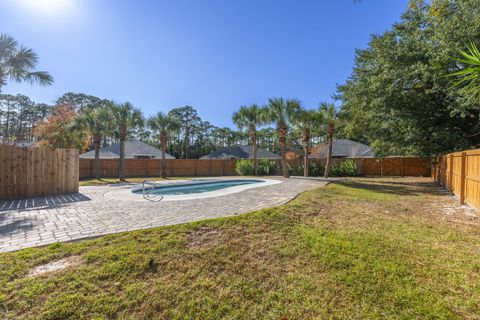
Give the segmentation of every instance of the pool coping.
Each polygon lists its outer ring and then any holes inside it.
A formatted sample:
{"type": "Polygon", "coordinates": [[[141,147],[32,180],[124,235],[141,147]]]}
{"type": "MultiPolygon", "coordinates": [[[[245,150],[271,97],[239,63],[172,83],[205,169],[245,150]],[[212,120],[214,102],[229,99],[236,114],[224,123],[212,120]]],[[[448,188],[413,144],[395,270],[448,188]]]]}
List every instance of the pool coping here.
{"type": "Polygon", "coordinates": [[[142,193],[133,193],[132,190],[142,188],[142,184],[136,184],[125,186],[119,189],[110,191],[104,194],[104,197],[115,200],[134,201],[180,201],[210,198],[229,195],[250,189],[263,187],[282,183],[282,181],[270,179],[258,178],[238,178],[234,179],[228,178],[216,178],[208,179],[203,178],[199,179],[180,180],[170,181],[154,181],[157,186],[179,185],[186,184],[190,184],[193,182],[197,182],[201,183],[218,181],[239,180],[257,180],[262,181],[258,183],[235,186],[233,186],[218,190],[200,193],[196,193],[181,195],[165,195],[163,196],[155,195],[145,199],[142,193]]]}

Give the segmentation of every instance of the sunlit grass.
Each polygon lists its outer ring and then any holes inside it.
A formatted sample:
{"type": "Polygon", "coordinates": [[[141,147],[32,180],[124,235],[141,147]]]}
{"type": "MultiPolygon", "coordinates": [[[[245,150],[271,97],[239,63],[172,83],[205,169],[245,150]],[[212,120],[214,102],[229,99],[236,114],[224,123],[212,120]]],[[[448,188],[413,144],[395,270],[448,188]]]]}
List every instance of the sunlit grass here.
{"type": "Polygon", "coordinates": [[[480,230],[475,226],[449,224],[424,213],[431,187],[403,183],[408,181],[362,179],[339,183],[305,193],[287,205],[240,216],[118,234],[76,243],[58,244],[0,255],[0,318],[81,319],[110,319],[115,318],[138,319],[301,319],[328,318],[351,319],[475,319],[480,313],[480,247],[480,230]],[[56,273],[33,277],[26,276],[34,266],[75,254],[83,258],[83,264],[56,273]]]}

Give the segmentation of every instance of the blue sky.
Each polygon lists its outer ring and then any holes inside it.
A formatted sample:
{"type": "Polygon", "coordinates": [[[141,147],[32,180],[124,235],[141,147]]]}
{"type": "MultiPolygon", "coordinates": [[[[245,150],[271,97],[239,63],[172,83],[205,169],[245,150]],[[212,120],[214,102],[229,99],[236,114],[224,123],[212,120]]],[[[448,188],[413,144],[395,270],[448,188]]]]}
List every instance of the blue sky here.
{"type": "Polygon", "coordinates": [[[199,112],[200,116],[218,126],[232,126],[231,115],[239,106],[253,103],[264,104],[269,96],[296,97],[308,108],[315,108],[320,101],[330,101],[337,83],[343,83],[352,71],[355,48],[365,48],[371,33],[382,33],[398,20],[408,4],[408,0],[365,0],[355,4],[353,0],[171,0],[0,0],[0,32],[10,34],[25,46],[33,48],[40,57],[39,69],[48,71],[55,77],[55,85],[46,88],[21,84],[10,84],[3,89],[4,93],[29,95],[34,101],[50,103],[67,91],[81,92],[122,102],[129,101],[149,115],[160,110],[166,112],[174,106],[193,105],[199,112]]]}

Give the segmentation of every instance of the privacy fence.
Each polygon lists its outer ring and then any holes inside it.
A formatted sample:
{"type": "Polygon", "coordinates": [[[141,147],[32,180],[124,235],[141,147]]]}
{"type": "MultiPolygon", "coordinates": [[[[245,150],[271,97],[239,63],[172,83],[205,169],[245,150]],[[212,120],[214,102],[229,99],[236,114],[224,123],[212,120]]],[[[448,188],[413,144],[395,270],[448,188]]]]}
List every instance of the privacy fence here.
{"type": "MultiPolygon", "coordinates": [[[[235,170],[236,160],[210,160],[188,159],[166,159],[166,172],[167,176],[221,176],[236,175],[235,170]]],[[[125,171],[127,177],[152,177],[160,175],[161,167],[161,160],[157,159],[126,159],[126,166],[125,171]]],[[[119,171],[119,159],[102,159],[100,162],[100,173],[102,177],[118,177],[119,171]]],[[[94,159],[80,159],[80,178],[94,177],[94,159]]]]}
{"type": "MultiPolygon", "coordinates": [[[[377,176],[424,176],[429,177],[431,174],[431,166],[430,159],[420,158],[392,157],[394,158],[386,158],[382,160],[370,158],[352,158],[357,167],[357,175],[362,176],[372,175],[377,176]]],[[[180,159],[166,159],[166,174],[169,176],[229,176],[238,174],[235,172],[236,160],[210,160],[190,159],[186,160],[180,159]]],[[[160,175],[161,163],[160,159],[126,159],[126,177],[151,177],[160,175]]],[[[100,171],[102,177],[117,177],[119,170],[119,159],[102,159],[100,162],[100,171]]],[[[94,176],[94,159],[80,159],[80,178],[88,178],[94,176]]],[[[301,159],[287,160],[291,167],[296,167],[302,165],[304,161],[301,159]]],[[[314,162],[319,166],[325,166],[325,159],[311,159],[310,163],[314,162]]],[[[277,175],[281,172],[281,160],[272,160],[276,162],[278,168],[277,175]]],[[[333,164],[338,163],[346,159],[333,159],[333,164]]]]}
{"type": "Polygon", "coordinates": [[[74,149],[29,148],[6,145],[0,145],[0,199],[12,199],[39,196],[45,196],[68,193],[78,192],[79,186],[79,155],[78,150],[74,149]]]}
{"type": "Polygon", "coordinates": [[[480,149],[466,151],[447,154],[436,158],[433,162],[432,178],[437,182],[445,187],[459,198],[461,205],[466,203],[480,210],[480,149]]]}

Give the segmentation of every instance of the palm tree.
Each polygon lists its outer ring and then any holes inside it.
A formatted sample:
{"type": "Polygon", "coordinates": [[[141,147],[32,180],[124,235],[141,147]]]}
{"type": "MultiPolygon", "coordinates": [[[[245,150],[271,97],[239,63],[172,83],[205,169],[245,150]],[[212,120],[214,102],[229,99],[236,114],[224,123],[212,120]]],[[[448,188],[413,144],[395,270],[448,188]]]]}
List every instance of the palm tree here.
{"type": "Polygon", "coordinates": [[[257,157],[257,126],[260,126],[266,123],[267,115],[266,109],[262,108],[255,104],[248,107],[246,106],[241,106],[239,110],[233,114],[232,121],[241,129],[247,128],[249,135],[252,140],[253,161],[254,167],[254,175],[257,175],[258,168],[257,157]]]}
{"type": "Polygon", "coordinates": [[[322,115],[319,111],[311,110],[305,110],[303,109],[293,115],[293,121],[294,125],[300,132],[302,139],[302,143],[304,151],[304,176],[308,178],[309,172],[309,164],[308,157],[309,153],[310,145],[311,134],[317,131],[320,126],[322,122],[322,115]]]}
{"type": "Polygon", "coordinates": [[[328,103],[320,103],[320,112],[322,116],[324,124],[326,125],[326,129],[328,148],[327,162],[326,163],[324,177],[327,178],[329,177],[331,169],[332,156],[333,146],[333,138],[335,133],[337,121],[337,113],[334,104],[328,103]]]}
{"type": "Polygon", "coordinates": [[[117,104],[113,102],[109,102],[109,108],[111,113],[113,126],[117,131],[119,136],[120,144],[120,154],[119,177],[119,181],[125,181],[125,142],[127,138],[129,128],[143,126],[144,122],[143,116],[140,110],[136,108],[129,102],[121,104],[117,104]]]}
{"type": "Polygon", "coordinates": [[[300,110],[300,102],[295,99],[270,98],[268,103],[266,107],[267,109],[267,120],[271,123],[275,123],[278,135],[278,139],[282,160],[282,165],[283,175],[285,178],[289,178],[288,166],[286,156],[286,143],[288,134],[289,124],[294,114],[300,110]]]}
{"type": "Polygon", "coordinates": [[[169,138],[176,135],[180,128],[181,124],[179,120],[175,117],[171,115],[167,115],[161,112],[159,112],[154,116],[149,117],[147,121],[147,126],[158,133],[159,137],[162,154],[161,165],[161,177],[164,178],[166,177],[166,167],[165,156],[167,144],[169,138]]]}
{"type": "Polygon", "coordinates": [[[37,83],[43,86],[51,85],[53,82],[53,78],[49,73],[42,71],[34,71],[38,62],[38,56],[33,50],[20,45],[14,38],[5,34],[0,34],[0,89],[7,84],[7,80],[9,79],[16,82],[24,82],[37,83]]]}
{"type": "Polygon", "coordinates": [[[475,43],[471,42],[467,47],[467,51],[460,50],[460,54],[461,54],[463,58],[454,59],[465,67],[460,70],[449,75],[452,76],[457,76],[461,78],[453,86],[459,86],[464,85],[464,89],[468,96],[472,99],[478,97],[480,94],[480,51],[475,43]]]}
{"type": "Polygon", "coordinates": [[[102,138],[106,134],[108,134],[111,130],[111,122],[110,120],[111,116],[106,108],[93,108],[85,111],[78,115],[74,120],[71,126],[70,125],[70,130],[75,131],[82,131],[88,135],[92,137],[95,152],[94,169],[95,178],[100,180],[100,156],[99,156],[102,138]]]}

